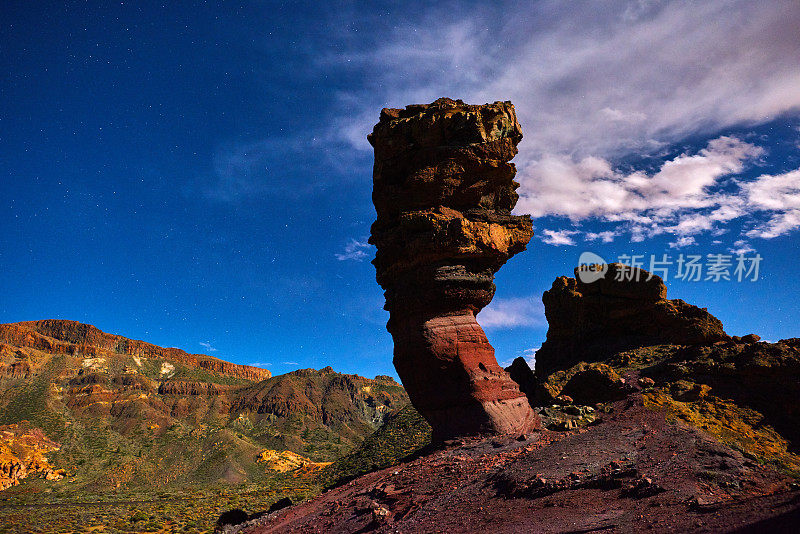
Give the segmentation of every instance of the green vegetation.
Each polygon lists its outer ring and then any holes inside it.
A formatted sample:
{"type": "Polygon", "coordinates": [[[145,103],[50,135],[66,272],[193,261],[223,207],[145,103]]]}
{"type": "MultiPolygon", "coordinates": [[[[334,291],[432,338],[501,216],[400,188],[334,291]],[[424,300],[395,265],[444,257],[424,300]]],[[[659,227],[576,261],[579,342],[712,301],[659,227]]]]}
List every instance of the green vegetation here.
{"type": "Polygon", "coordinates": [[[431,428],[421,415],[409,404],[388,417],[382,427],[368,438],[352,452],[324,469],[322,475],[326,487],[332,487],[367,473],[394,465],[418,452],[431,442],[431,428]]]}
{"type": "MultiPolygon", "coordinates": [[[[240,378],[265,376],[263,372],[219,365],[216,371],[194,364],[192,356],[105,334],[91,326],[67,321],[44,322],[0,327],[0,424],[15,424],[50,444],[45,458],[51,469],[17,480],[20,471],[8,469],[7,478],[20,483],[0,492],[0,532],[210,532],[221,512],[239,508],[250,514],[260,512],[285,496],[297,501],[320,491],[330,472],[322,473],[320,465],[299,462],[300,468],[286,473],[268,469],[269,462],[258,463],[263,451],[290,451],[318,463],[336,461],[352,451],[379,428],[387,417],[409,403],[404,389],[390,377],[367,378],[337,373],[331,368],[301,370],[259,381],[240,378]]],[[[383,466],[412,452],[420,438],[413,427],[422,420],[407,408],[356,454],[350,464],[341,464],[341,474],[350,476],[370,466],[383,466]]],[[[3,434],[10,445],[14,434],[3,434]]]]}
{"type": "MultiPolygon", "coordinates": [[[[25,359],[33,365],[28,377],[0,376],[0,425],[25,422],[25,426],[40,429],[61,448],[46,455],[54,469],[65,469],[65,479],[49,481],[35,475],[0,493],[0,532],[211,532],[220,513],[236,508],[257,514],[285,496],[297,501],[320,492],[326,479],[318,467],[280,474],[255,461],[263,449],[293,451],[320,463],[337,460],[359,446],[391,414],[409,402],[403,387],[387,377],[376,380],[336,373],[331,369],[298,371],[256,383],[175,362],[164,367],[162,358],[148,359],[110,353],[94,358],[78,354],[51,354],[27,347],[25,359]]],[[[359,451],[360,459],[347,467],[349,474],[370,465],[381,466],[402,457],[415,448],[407,443],[389,443],[386,439],[401,439],[396,430],[384,430],[370,443],[383,444],[359,451]],[[380,455],[370,462],[365,454],[380,455]]],[[[405,409],[392,422],[401,424],[413,410],[405,409]]]]}
{"type": "Polygon", "coordinates": [[[261,483],[236,486],[221,486],[190,490],[171,489],[160,492],[127,492],[82,495],[80,499],[60,504],[49,503],[39,495],[46,495],[51,483],[38,479],[27,481],[2,493],[3,499],[0,503],[0,532],[9,533],[103,532],[108,534],[143,532],[196,534],[213,532],[217,519],[223,512],[237,508],[252,514],[264,511],[283,497],[288,497],[297,502],[318,493],[320,489],[313,479],[288,475],[275,475],[261,483]]]}
{"type": "MultiPolygon", "coordinates": [[[[695,400],[685,401],[676,400],[667,388],[653,388],[644,394],[645,405],[654,409],[665,410],[670,418],[679,420],[714,435],[719,440],[762,463],[769,464],[795,477],[800,476],[800,457],[790,452],[788,441],[770,426],[765,424],[763,415],[753,409],[739,406],[733,402],[710,395],[705,395],[695,400]]],[[[707,386],[701,390],[706,391],[707,386]]]]}
{"type": "MultiPolygon", "coordinates": [[[[247,472],[248,482],[221,485],[221,465],[230,469],[237,465],[231,450],[241,438],[232,433],[211,432],[203,450],[204,461],[193,473],[195,483],[188,485],[166,484],[159,490],[152,486],[124,484],[112,489],[96,484],[87,484],[81,472],[122,465],[135,460],[130,452],[108,440],[100,442],[92,448],[99,458],[85,461],[70,478],[52,483],[36,477],[28,479],[0,494],[0,532],[18,533],[83,532],[125,533],[137,532],[190,533],[212,532],[219,514],[232,509],[241,509],[250,514],[262,512],[282,498],[289,497],[295,502],[317,495],[323,488],[339,484],[365,473],[394,465],[410,457],[430,443],[430,427],[410,404],[389,414],[383,425],[349,454],[322,470],[301,470],[287,473],[267,472],[261,465],[247,472]]],[[[166,434],[150,446],[162,452],[176,445],[172,438],[166,434]]],[[[181,459],[175,457],[162,468],[167,472],[179,466],[181,459]]],[[[184,443],[184,450],[194,450],[197,446],[184,443]]],[[[306,438],[313,439],[314,431],[306,431],[306,438]]]]}

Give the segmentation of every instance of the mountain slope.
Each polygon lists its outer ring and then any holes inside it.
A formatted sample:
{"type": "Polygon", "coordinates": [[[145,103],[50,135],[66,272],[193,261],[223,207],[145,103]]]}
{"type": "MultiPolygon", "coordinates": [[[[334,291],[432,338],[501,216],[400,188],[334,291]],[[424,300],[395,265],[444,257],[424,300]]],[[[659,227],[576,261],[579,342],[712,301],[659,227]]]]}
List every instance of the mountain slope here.
{"type": "Polygon", "coordinates": [[[235,378],[255,381],[268,378],[272,375],[268,370],[230,363],[207,355],[191,354],[176,348],[164,348],[144,342],[102,332],[94,326],[66,320],[43,320],[0,325],[0,356],[5,374],[25,377],[37,368],[37,353],[83,356],[82,368],[120,370],[126,365],[157,378],[200,377],[203,370],[213,376],[235,378]],[[158,361],[167,365],[157,365],[158,361]]]}
{"type": "Polygon", "coordinates": [[[331,369],[297,371],[272,378],[268,370],[229,363],[209,356],[188,353],[105,333],[92,326],[70,321],[50,320],[0,325],[0,424],[14,424],[26,421],[61,446],[47,456],[52,465],[68,472],[64,482],[53,483],[56,492],[105,492],[109,490],[238,483],[262,480],[271,473],[256,460],[263,449],[289,450],[319,462],[333,461],[354,447],[379,426],[388,412],[409,402],[402,387],[387,376],[374,380],[336,373],[331,369]]]}

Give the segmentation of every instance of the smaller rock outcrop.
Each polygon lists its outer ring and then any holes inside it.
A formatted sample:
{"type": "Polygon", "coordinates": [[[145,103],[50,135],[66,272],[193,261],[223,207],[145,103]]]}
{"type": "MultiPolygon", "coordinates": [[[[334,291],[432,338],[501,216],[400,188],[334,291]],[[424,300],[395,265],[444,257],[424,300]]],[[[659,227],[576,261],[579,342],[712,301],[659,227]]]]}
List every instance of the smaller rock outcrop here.
{"type": "Polygon", "coordinates": [[[315,462],[301,455],[288,450],[280,451],[265,449],[259,453],[256,460],[258,464],[263,464],[266,469],[284,473],[301,469],[312,470],[320,469],[331,464],[331,462],[315,462]]]}
{"type": "Polygon", "coordinates": [[[512,380],[517,383],[521,391],[526,395],[532,407],[536,405],[535,397],[536,399],[537,382],[534,374],[527,362],[523,357],[516,357],[510,366],[505,368],[512,380]]]}
{"type": "Polygon", "coordinates": [[[0,491],[18,484],[23,479],[33,474],[39,474],[47,480],[59,480],[66,475],[65,470],[52,468],[44,454],[60,449],[59,445],[46,437],[44,433],[38,428],[31,428],[26,424],[22,425],[12,424],[0,426],[0,491]]]}
{"type": "Polygon", "coordinates": [[[661,278],[645,271],[618,264],[610,264],[605,277],[590,283],[583,283],[576,274],[576,278],[560,277],[555,280],[551,289],[544,293],[542,298],[549,327],[546,340],[536,355],[536,377],[544,377],[557,370],[568,368],[579,362],[597,361],[622,350],[660,344],[686,345],[705,344],[731,339],[724,332],[722,323],[705,309],[688,304],[680,299],[668,300],[666,287],[661,278]]]}
{"type": "Polygon", "coordinates": [[[580,366],[564,386],[558,395],[570,397],[577,404],[590,404],[610,402],[625,398],[631,392],[631,388],[626,382],[616,371],[607,365],[598,363],[580,366]]]}

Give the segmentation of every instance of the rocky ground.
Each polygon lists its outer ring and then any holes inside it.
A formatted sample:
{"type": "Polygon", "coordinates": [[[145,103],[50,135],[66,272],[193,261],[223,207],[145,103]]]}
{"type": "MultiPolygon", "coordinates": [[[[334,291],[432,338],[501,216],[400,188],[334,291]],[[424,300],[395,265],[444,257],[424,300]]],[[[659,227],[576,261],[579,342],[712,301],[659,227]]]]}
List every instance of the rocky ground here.
{"type": "Polygon", "coordinates": [[[251,521],[227,531],[256,534],[276,532],[613,532],[794,532],[800,518],[800,492],[792,477],[755,460],[659,410],[646,407],[641,390],[609,405],[610,413],[602,412],[592,424],[565,432],[545,430],[518,439],[494,438],[451,442],[440,449],[408,462],[363,476],[301,504],[251,521]]]}

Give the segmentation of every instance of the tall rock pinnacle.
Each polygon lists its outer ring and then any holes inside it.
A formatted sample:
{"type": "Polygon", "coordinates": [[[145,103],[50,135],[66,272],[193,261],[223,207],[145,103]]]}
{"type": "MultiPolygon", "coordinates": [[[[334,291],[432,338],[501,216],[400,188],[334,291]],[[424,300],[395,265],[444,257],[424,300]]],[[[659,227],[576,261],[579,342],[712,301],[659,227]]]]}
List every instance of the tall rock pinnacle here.
{"type": "Polygon", "coordinates": [[[511,102],[467,106],[461,101],[442,98],[430,104],[382,110],[380,120],[368,138],[375,151],[373,200],[378,215],[369,241],[378,248],[374,263],[378,282],[385,290],[386,306],[391,315],[387,327],[394,340],[394,364],[415,407],[433,427],[436,439],[483,433],[525,433],[540,424],[523,393],[497,363],[493,349],[474,316],[491,301],[495,291],[494,274],[512,256],[524,250],[533,234],[530,217],[510,215],[517,200],[514,164],[509,162],[517,153],[516,145],[523,137],[511,102]]]}

